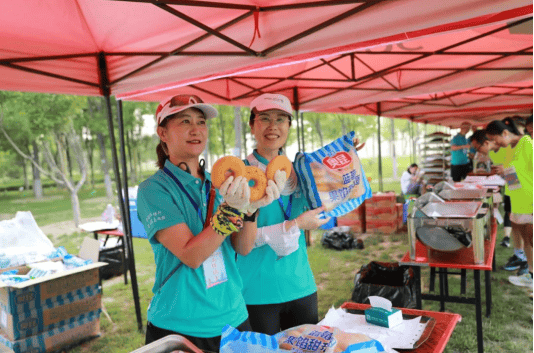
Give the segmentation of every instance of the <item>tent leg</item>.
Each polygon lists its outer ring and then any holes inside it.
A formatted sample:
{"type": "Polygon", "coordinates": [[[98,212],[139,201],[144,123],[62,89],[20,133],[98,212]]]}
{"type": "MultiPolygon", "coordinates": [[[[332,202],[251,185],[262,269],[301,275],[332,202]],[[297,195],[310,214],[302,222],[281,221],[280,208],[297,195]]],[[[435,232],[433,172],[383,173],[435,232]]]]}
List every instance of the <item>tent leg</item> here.
{"type": "MultiPolygon", "coordinates": [[[[118,192],[118,196],[121,215],[122,219],[125,221],[127,216],[122,197],[122,184],[120,178],[120,174],[117,155],[112,114],[111,108],[111,104],[109,95],[105,95],[108,122],[108,126],[110,137],[112,155],[114,171],[118,192]]],[[[138,323],[138,327],[141,331],[142,327],[142,320],[140,316],[137,317],[138,323]]],[[[134,292],[134,302],[138,294],[134,292]]],[[[138,299],[135,303],[136,307],[139,305],[138,299]]],[[[129,261],[135,261],[131,257],[129,261]]],[[[129,242],[125,239],[127,244],[129,242]]],[[[134,288],[132,285],[132,291],[134,288]]]]}
{"type": "Polygon", "coordinates": [[[379,191],[383,193],[383,179],[382,164],[381,143],[381,104],[379,101],[377,104],[377,117],[378,145],[378,161],[379,183],[379,191]]]}
{"type": "Polygon", "coordinates": [[[123,200],[125,212],[127,217],[123,223],[123,225],[127,225],[127,229],[125,233],[129,262],[129,268],[132,286],[132,288],[139,331],[142,331],[143,326],[140,306],[140,302],[138,286],[136,272],[132,233],[131,222],[131,217],[129,207],[128,176],[124,138],[123,113],[121,100],[117,100],[117,116],[120,140],[121,161],[122,165],[124,185],[124,198],[123,200]]]}

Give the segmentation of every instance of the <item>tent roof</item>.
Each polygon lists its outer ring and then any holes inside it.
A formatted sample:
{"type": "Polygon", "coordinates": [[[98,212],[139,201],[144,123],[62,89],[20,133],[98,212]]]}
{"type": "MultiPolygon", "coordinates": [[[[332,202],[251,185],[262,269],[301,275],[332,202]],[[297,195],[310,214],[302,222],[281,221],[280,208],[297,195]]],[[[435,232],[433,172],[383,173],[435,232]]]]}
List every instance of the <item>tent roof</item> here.
{"type": "Polygon", "coordinates": [[[176,83],[190,83],[259,68],[313,58],[335,53],[427,36],[435,33],[512,19],[532,13],[532,2],[528,0],[452,0],[439,2],[411,0],[392,1],[384,0],[347,0],[331,1],[309,0],[226,0],[212,1],[170,0],[139,0],[123,1],[101,0],[57,0],[51,1],[27,0],[16,2],[5,2],[0,13],[0,89],[86,95],[118,95],[176,83]]]}
{"type": "Polygon", "coordinates": [[[377,115],[377,102],[381,103],[380,112],[383,116],[405,118],[436,124],[455,126],[466,120],[479,124],[512,114],[532,114],[532,18],[527,17],[508,22],[495,23],[410,40],[303,61],[288,65],[275,65],[209,81],[200,81],[190,85],[171,84],[168,88],[160,87],[145,90],[142,95],[134,93],[129,96],[134,99],[159,100],[168,95],[193,91],[212,103],[240,105],[247,105],[258,94],[268,92],[284,93],[291,98],[295,107],[302,111],[314,111],[377,115]]]}

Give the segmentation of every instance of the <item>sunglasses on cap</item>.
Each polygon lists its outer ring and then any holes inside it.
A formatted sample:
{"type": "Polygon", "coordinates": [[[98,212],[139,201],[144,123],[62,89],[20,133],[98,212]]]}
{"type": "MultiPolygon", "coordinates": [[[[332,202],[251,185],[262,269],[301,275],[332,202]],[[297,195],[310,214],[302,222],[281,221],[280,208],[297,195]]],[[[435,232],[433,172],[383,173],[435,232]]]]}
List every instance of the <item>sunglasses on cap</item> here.
{"type": "Polygon", "coordinates": [[[188,108],[196,108],[202,111],[206,119],[209,119],[217,116],[217,110],[209,104],[205,104],[201,98],[195,95],[187,95],[183,94],[174,96],[168,100],[165,104],[160,104],[156,111],[156,116],[157,124],[160,125],[163,120],[169,116],[184,110],[188,108]]]}

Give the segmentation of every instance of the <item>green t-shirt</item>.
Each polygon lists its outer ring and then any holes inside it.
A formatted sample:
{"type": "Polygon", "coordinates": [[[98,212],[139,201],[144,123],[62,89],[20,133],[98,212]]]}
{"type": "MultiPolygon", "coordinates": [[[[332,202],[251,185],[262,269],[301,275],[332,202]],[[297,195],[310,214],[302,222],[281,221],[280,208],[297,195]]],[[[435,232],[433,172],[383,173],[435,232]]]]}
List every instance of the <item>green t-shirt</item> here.
{"type": "Polygon", "coordinates": [[[489,157],[494,165],[499,165],[499,164],[503,165],[504,168],[508,167],[510,162],[512,161],[514,150],[515,149],[510,146],[506,146],[508,147],[501,147],[497,152],[491,151],[489,153],[489,157]]]}
{"type": "MultiPolygon", "coordinates": [[[[219,263],[223,262],[227,280],[209,287],[206,283],[204,268],[205,264],[196,269],[191,268],[184,264],[155,238],[156,231],[184,222],[193,234],[197,235],[202,231],[207,209],[207,181],[211,180],[208,172],[204,182],[175,166],[167,160],[165,166],[182,184],[191,197],[200,206],[202,221],[198,214],[198,209],[193,206],[186,195],[174,180],[161,169],[139,185],[138,193],[138,217],[144,226],[153,251],[156,265],[155,283],[153,289],[154,295],[148,309],[148,320],[157,327],[196,337],[220,337],[223,327],[227,324],[237,327],[249,317],[242,294],[242,282],[236,266],[236,253],[233,248],[229,237],[223,242],[216,253],[220,254],[219,263]],[[181,264],[178,270],[171,275],[172,271],[181,264]]],[[[214,209],[221,203],[221,196],[217,193],[214,209]]]]}
{"type": "Polygon", "coordinates": [[[533,145],[532,140],[529,135],[524,135],[519,141],[515,147],[513,157],[510,166],[514,167],[521,186],[519,189],[512,190],[508,189],[506,193],[510,196],[512,211],[512,213],[519,214],[533,214],[533,145]]]}
{"type": "MultiPolygon", "coordinates": [[[[509,167],[511,161],[512,161],[514,154],[514,147],[513,149],[510,145],[506,147],[501,147],[497,152],[491,151],[490,151],[488,155],[494,165],[501,165],[505,168],[509,167]]],[[[504,193],[504,194],[509,196],[506,183],[504,187],[505,188],[504,193]]]]}
{"type": "MultiPolygon", "coordinates": [[[[243,280],[243,295],[247,305],[278,304],[302,298],[315,293],[317,289],[308,259],[305,237],[302,229],[298,250],[285,257],[279,259],[275,252],[267,245],[255,248],[246,256],[238,255],[237,262],[239,270],[243,280]]],[[[258,228],[285,222],[284,213],[279,202],[275,200],[271,204],[260,209],[257,222],[258,228]]],[[[289,220],[293,220],[307,210],[307,202],[298,187],[292,196],[289,220]]],[[[290,196],[281,196],[285,211],[289,204],[290,196]]],[[[268,161],[256,153],[253,154],[260,162],[267,165],[268,161]]]]}

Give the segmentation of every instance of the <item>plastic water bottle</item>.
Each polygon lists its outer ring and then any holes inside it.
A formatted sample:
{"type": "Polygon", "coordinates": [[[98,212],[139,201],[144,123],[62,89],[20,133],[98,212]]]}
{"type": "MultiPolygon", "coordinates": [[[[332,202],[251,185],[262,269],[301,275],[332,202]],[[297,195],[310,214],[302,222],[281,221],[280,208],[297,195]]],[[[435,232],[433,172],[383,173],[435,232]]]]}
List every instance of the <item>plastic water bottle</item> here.
{"type": "Polygon", "coordinates": [[[92,260],[88,259],[89,260],[84,260],[78,257],[68,254],[63,257],[63,262],[67,269],[70,269],[84,266],[92,263],[92,260]]]}
{"type": "Polygon", "coordinates": [[[61,246],[56,249],[50,254],[48,256],[49,259],[60,258],[65,256],[69,254],[68,253],[66,249],[62,246],[61,246]]]}

